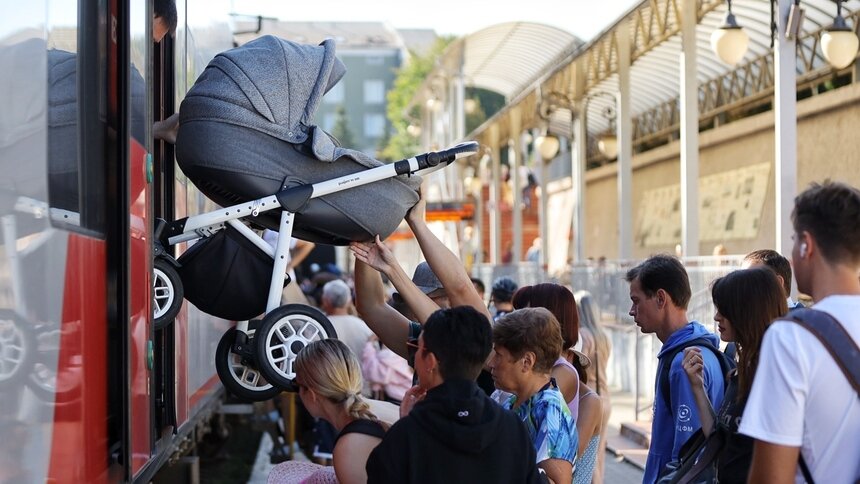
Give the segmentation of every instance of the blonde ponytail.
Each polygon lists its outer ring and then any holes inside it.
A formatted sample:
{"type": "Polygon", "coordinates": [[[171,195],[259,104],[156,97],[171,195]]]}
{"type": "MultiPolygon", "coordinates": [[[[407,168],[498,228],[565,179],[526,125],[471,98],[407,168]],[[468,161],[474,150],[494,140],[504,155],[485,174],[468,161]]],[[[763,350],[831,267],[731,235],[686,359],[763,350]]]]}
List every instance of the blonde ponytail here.
{"type": "Polygon", "coordinates": [[[331,339],[313,342],[299,352],[295,363],[296,373],[301,375],[303,383],[325,398],[335,403],[343,404],[348,415],[357,419],[365,419],[378,422],[378,418],[370,411],[370,406],[361,395],[361,390],[363,386],[360,365],[357,358],[342,341],[331,339]]]}

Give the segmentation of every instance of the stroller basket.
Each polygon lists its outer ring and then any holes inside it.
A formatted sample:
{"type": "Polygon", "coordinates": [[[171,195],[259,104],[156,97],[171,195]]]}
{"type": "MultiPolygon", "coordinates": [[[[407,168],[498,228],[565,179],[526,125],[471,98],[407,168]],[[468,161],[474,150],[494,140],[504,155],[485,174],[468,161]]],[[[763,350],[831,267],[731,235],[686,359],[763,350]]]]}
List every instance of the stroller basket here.
{"type": "Polygon", "coordinates": [[[199,240],[177,259],[181,266],[178,270],[185,293],[185,298],[201,310],[216,317],[231,320],[247,320],[265,313],[268,291],[274,264],[273,259],[230,225],[212,236],[199,240]]]}

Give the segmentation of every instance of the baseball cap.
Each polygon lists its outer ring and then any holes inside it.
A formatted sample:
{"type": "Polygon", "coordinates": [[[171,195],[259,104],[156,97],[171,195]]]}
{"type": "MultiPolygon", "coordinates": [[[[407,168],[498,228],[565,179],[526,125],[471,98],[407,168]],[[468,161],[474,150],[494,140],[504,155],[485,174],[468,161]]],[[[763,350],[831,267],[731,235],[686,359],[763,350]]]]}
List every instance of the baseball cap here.
{"type": "Polygon", "coordinates": [[[429,266],[428,262],[422,262],[416,267],[411,281],[425,294],[429,294],[440,289],[443,289],[441,282],[429,266]]]}

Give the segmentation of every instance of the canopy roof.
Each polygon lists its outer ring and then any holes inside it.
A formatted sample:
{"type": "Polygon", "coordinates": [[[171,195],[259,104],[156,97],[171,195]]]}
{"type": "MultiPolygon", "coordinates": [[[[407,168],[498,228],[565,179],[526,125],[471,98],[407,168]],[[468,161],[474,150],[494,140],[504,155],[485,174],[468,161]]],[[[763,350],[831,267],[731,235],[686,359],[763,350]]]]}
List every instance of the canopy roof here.
{"type": "MultiPolygon", "coordinates": [[[[499,112],[468,136],[473,139],[483,137],[494,124],[501,137],[511,136],[506,125],[511,111],[518,108],[523,129],[539,126],[544,122],[538,116],[540,103],[551,95],[563,100],[550,111],[550,130],[562,135],[570,133],[570,112],[567,108],[572,101],[587,99],[588,132],[592,135],[608,130],[611,122],[603,113],[616,107],[614,97],[618,92],[618,46],[625,41],[630,51],[631,102],[634,144],[666,136],[679,128],[679,110],[681,38],[680,10],[685,0],[642,0],[591,41],[572,52],[567,58],[550,64],[536,80],[513,99],[499,112]]],[[[741,106],[765,102],[773,93],[773,51],[771,47],[771,3],[761,0],[733,0],[732,9],[738,22],[750,36],[749,48],[744,58],[735,66],[726,65],[715,56],[710,45],[710,34],[723,23],[727,7],[723,0],[697,0],[699,23],[696,28],[700,119],[705,120],[741,106]]],[[[832,24],[837,5],[831,0],[804,0],[800,3],[806,14],[797,41],[797,66],[798,84],[810,83],[830,75],[834,72],[822,55],[819,39],[825,28],[832,24]]],[[[856,32],[860,11],[855,2],[845,2],[842,14],[856,32]]]]}
{"type": "Polygon", "coordinates": [[[466,86],[487,89],[501,94],[509,101],[518,95],[554,64],[570,55],[582,42],[572,34],[559,28],[537,23],[523,22],[511,22],[491,26],[459,39],[446,49],[414,101],[423,101],[434,96],[433,81],[441,79],[446,79],[459,74],[461,66],[466,86]]]}

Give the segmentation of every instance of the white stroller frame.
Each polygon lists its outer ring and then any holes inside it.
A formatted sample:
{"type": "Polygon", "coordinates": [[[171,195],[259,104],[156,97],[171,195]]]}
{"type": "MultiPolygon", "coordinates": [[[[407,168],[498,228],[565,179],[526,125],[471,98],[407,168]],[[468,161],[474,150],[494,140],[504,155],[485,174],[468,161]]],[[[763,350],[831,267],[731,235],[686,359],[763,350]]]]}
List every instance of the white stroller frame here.
{"type": "Polygon", "coordinates": [[[283,389],[291,389],[295,374],[292,370],[292,364],[298,349],[292,345],[298,340],[300,346],[310,342],[331,325],[322,313],[309,306],[292,304],[281,307],[281,294],[286,278],[286,270],[295,214],[308,200],[401,175],[424,175],[445,167],[456,159],[477,153],[479,145],[475,142],[465,142],[442,151],[429,153],[310,185],[293,186],[282,190],[277,194],[190,217],[167,224],[170,234],[160,237],[168,246],[209,236],[230,225],[274,260],[265,314],[259,328],[254,327],[256,321],[238,321],[234,331],[224,335],[230,342],[222,338],[216,358],[218,373],[225,385],[237,396],[253,400],[264,400],[272,397],[283,389]],[[276,209],[283,209],[280,220],[278,241],[274,249],[239,219],[276,209]],[[305,320],[300,332],[313,331],[310,337],[300,335],[292,340],[279,336],[280,342],[272,340],[272,334],[280,320],[297,315],[305,320]],[[255,333],[259,333],[251,348],[243,346],[246,341],[250,343],[255,333]],[[255,359],[261,375],[247,361],[255,359]],[[235,360],[236,352],[243,356],[241,361],[235,360]],[[261,381],[261,376],[270,382],[261,381]]]}

